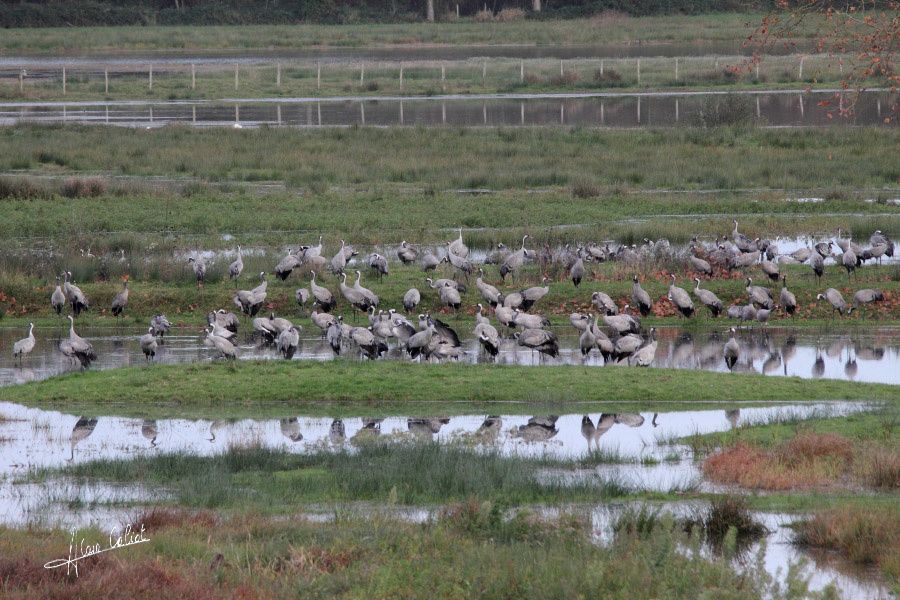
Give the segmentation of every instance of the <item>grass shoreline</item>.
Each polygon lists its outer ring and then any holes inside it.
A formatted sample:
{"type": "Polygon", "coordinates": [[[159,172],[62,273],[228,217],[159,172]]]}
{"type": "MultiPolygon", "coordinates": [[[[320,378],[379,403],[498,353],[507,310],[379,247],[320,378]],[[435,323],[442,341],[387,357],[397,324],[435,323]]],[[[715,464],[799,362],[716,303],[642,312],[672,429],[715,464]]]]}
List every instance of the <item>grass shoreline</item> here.
{"type": "Polygon", "coordinates": [[[545,368],[488,365],[334,362],[324,364],[312,362],[240,361],[236,364],[209,363],[185,365],[158,365],[69,374],[19,386],[0,389],[0,399],[46,409],[57,409],[88,414],[109,410],[127,416],[186,414],[217,417],[275,414],[283,416],[286,410],[318,411],[331,404],[364,414],[383,407],[405,408],[404,404],[429,406],[432,414],[452,407],[458,400],[496,411],[498,402],[521,402],[558,408],[571,401],[602,403],[606,411],[616,402],[643,402],[644,411],[673,401],[682,404],[705,400],[741,402],[832,400],[899,401],[900,386],[827,380],[813,380],[662,369],[599,368],[572,366],[545,368]]]}

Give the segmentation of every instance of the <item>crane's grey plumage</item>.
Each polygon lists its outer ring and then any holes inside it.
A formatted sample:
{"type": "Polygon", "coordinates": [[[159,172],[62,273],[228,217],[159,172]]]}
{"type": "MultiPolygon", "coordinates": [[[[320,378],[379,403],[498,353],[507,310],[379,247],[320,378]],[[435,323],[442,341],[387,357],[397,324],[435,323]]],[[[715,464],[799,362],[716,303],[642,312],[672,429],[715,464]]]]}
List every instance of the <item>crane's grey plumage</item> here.
{"type": "Polygon", "coordinates": [[[469,250],[463,241],[462,230],[460,227],[458,238],[448,243],[448,249],[450,253],[465,259],[469,255],[469,250]]]}
{"type": "Polygon", "coordinates": [[[596,307],[601,315],[617,315],[619,311],[617,306],[609,295],[601,291],[597,291],[591,294],[592,302],[596,307]]]}
{"type": "Polygon", "coordinates": [[[294,326],[292,326],[279,333],[276,339],[276,348],[282,355],[285,359],[290,360],[294,355],[299,345],[300,338],[298,329],[294,326]]]}
{"type": "Polygon", "coordinates": [[[308,289],[304,287],[305,288],[297,288],[295,292],[295,299],[298,304],[302,309],[309,300],[310,294],[308,289]]]}
{"type": "Polygon", "coordinates": [[[158,346],[153,327],[149,327],[148,332],[139,338],[139,343],[146,360],[148,361],[152,360],[155,356],[158,346]]]}
{"type": "Polygon", "coordinates": [[[572,265],[570,269],[570,276],[573,283],[576,288],[579,286],[585,274],[585,270],[584,263],[581,257],[578,257],[572,265]]]}
{"type": "Polygon", "coordinates": [[[415,309],[421,301],[421,295],[418,289],[412,287],[404,295],[402,303],[406,312],[409,313],[415,309]]]}
{"type": "Polygon", "coordinates": [[[636,351],[634,353],[629,359],[629,364],[634,366],[645,367],[649,367],[655,358],[656,350],[657,352],[658,343],[655,338],[656,328],[651,328],[649,332],[649,339],[647,343],[636,351]]]}
{"type": "Polygon", "coordinates": [[[423,271],[435,270],[441,261],[434,254],[427,250],[422,256],[421,265],[423,271]]]}
{"type": "Polygon", "coordinates": [[[550,326],[550,322],[547,318],[540,315],[535,315],[522,312],[518,309],[514,309],[512,322],[518,327],[525,329],[541,329],[539,328],[550,326]]]}
{"type": "Polygon", "coordinates": [[[127,305],[129,296],[128,280],[124,280],[123,283],[123,289],[118,293],[117,293],[112,302],[111,309],[112,314],[117,317],[121,317],[127,305]]]}
{"type": "Polygon", "coordinates": [[[259,275],[261,283],[251,290],[242,290],[237,292],[233,299],[234,303],[240,308],[243,313],[252,317],[256,315],[263,306],[267,296],[267,281],[265,272],[261,272],[259,275]]]}
{"type": "Polygon", "coordinates": [[[638,333],[640,329],[639,323],[630,315],[626,314],[612,315],[604,315],[602,317],[604,323],[618,334],[623,335],[630,333],[638,333]]]}
{"type": "Polygon", "coordinates": [[[33,334],[34,327],[34,323],[29,323],[29,331],[26,337],[15,342],[13,346],[13,356],[21,361],[23,357],[32,352],[36,344],[35,338],[33,334]]]}
{"type": "Polygon", "coordinates": [[[559,353],[558,341],[556,336],[553,332],[537,328],[527,328],[515,335],[519,346],[527,347],[552,357],[557,357],[559,353]]]}
{"type": "Polygon", "coordinates": [[[522,245],[520,249],[508,255],[501,264],[499,269],[501,278],[505,280],[506,275],[513,273],[524,265],[527,259],[531,256],[532,252],[525,248],[525,242],[529,236],[523,236],[522,245]]]}
{"type": "Polygon", "coordinates": [[[714,318],[719,316],[723,310],[723,303],[712,291],[700,288],[700,277],[695,278],[696,285],[694,289],[694,294],[709,311],[714,318]]]}
{"type": "Polygon", "coordinates": [[[671,274],[672,283],[670,284],[667,297],[673,304],[680,314],[687,318],[692,316],[694,311],[693,303],[688,294],[685,290],[675,285],[676,279],[675,275],[671,274]]]}
{"type": "Polygon", "coordinates": [[[339,288],[342,295],[349,304],[356,309],[364,312],[368,311],[371,304],[363,293],[353,287],[346,285],[346,273],[342,273],[339,288]]]}
{"type": "Polygon", "coordinates": [[[650,312],[653,304],[650,296],[641,286],[637,275],[635,274],[632,278],[633,283],[632,288],[632,302],[638,309],[642,316],[647,316],[650,312]]]}
{"type": "Polygon", "coordinates": [[[879,302],[884,300],[884,296],[883,291],[871,289],[862,289],[854,293],[853,302],[854,307],[858,308],[860,304],[866,304],[874,302],[879,302]]]}
{"type": "Polygon", "coordinates": [[[286,256],[281,259],[275,267],[273,271],[277,278],[283,281],[301,264],[301,260],[295,250],[289,248],[286,256]]]}
{"type": "Polygon", "coordinates": [[[362,286],[361,283],[361,272],[356,270],[356,278],[353,289],[363,295],[369,306],[377,307],[379,303],[379,299],[377,295],[369,289],[362,286]]]}
{"type": "Polygon", "coordinates": [[[479,277],[476,278],[476,285],[483,299],[495,308],[500,304],[502,297],[498,289],[494,286],[488,283],[483,280],[484,274],[483,270],[479,269],[479,277]]]}
{"type": "MultiPolygon", "coordinates": [[[[222,358],[232,360],[236,359],[237,354],[235,346],[227,339],[223,337],[214,334],[212,328],[207,331],[206,344],[216,350],[222,358]]],[[[257,319],[261,321],[266,319],[257,319]]]]}
{"type": "Polygon", "coordinates": [[[72,315],[69,315],[70,325],[69,338],[61,341],[59,347],[63,354],[70,358],[74,358],[81,364],[82,368],[88,367],[92,361],[96,359],[96,355],[91,344],[76,333],[74,329],[74,319],[72,315]]]}
{"type": "Polygon", "coordinates": [[[205,279],[207,272],[207,265],[205,261],[202,257],[197,258],[193,257],[188,258],[188,263],[192,265],[193,272],[194,272],[198,287],[202,285],[205,279]]]}
{"type": "Polygon", "coordinates": [[[340,322],[336,319],[329,323],[324,333],[326,340],[336,356],[340,354],[342,343],[342,330],[340,322]]]}
{"type": "Polygon", "coordinates": [[[214,335],[220,336],[230,340],[236,335],[236,331],[233,331],[225,327],[225,319],[224,314],[220,315],[217,311],[213,311],[207,314],[207,324],[212,327],[214,335]]]}
{"type": "Polygon", "coordinates": [[[162,314],[158,314],[150,319],[150,327],[155,335],[162,339],[172,326],[171,322],[162,314]]]}
{"type": "Polygon", "coordinates": [[[64,292],[68,301],[71,306],[73,315],[77,317],[81,312],[89,309],[89,301],[79,287],[72,283],[72,273],[67,270],[64,282],[64,292]]]}
{"type": "Polygon", "coordinates": [[[336,304],[336,301],[332,292],[328,289],[317,284],[316,279],[316,273],[311,270],[310,290],[314,299],[314,303],[318,305],[324,312],[328,312],[333,309],[336,304]]]}
{"type": "Polygon", "coordinates": [[[784,311],[788,314],[792,316],[795,314],[797,306],[796,298],[794,294],[788,290],[786,282],[786,275],[782,275],[782,286],[779,298],[780,303],[784,311]]]}
{"type": "Polygon", "coordinates": [[[809,263],[818,282],[824,274],[824,258],[817,252],[812,252],[809,257],[809,263]]]}
{"type": "Polygon", "coordinates": [[[723,352],[726,365],[729,370],[732,370],[739,358],[740,354],[740,348],[735,338],[736,330],[732,327],[730,330],[730,340],[724,345],[723,352]]]}
{"type": "Polygon", "coordinates": [[[366,264],[379,275],[379,280],[384,276],[389,274],[389,269],[387,259],[383,255],[372,252],[366,258],[366,264]]]}
{"type": "Polygon", "coordinates": [[[708,276],[712,274],[712,268],[709,262],[691,253],[689,259],[692,269],[700,273],[708,276]]]}
{"type": "Polygon", "coordinates": [[[461,305],[461,297],[459,291],[448,283],[439,289],[439,296],[442,304],[457,311],[458,311],[461,305]]]}
{"type": "Polygon", "coordinates": [[[51,296],[51,306],[59,317],[67,302],[66,294],[64,293],[60,284],[60,277],[56,276],[56,286],[51,296]]]}
{"type": "Polygon", "coordinates": [[[842,315],[852,313],[853,307],[848,307],[843,297],[839,291],[833,288],[827,288],[824,294],[817,294],[817,300],[827,300],[833,308],[832,317],[833,319],[835,311],[842,315]]]}
{"type": "Polygon", "coordinates": [[[750,303],[754,305],[757,309],[762,308],[771,310],[774,306],[774,302],[771,291],[767,288],[759,286],[752,285],[752,278],[747,277],[746,282],[746,290],[748,294],[750,303]]]}
{"type": "Polygon", "coordinates": [[[404,240],[401,243],[397,251],[397,256],[403,264],[407,265],[415,262],[418,256],[418,250],[404,240]]]}
{"type": "Polygon", "coordinates": [[[467,259],[457,255],[452,252],[448,252],[446,259],[453,267],[462,273],[467,277],[474,272],[475,268],[473,264],[467,259]]]}
{"type": "MultiPolygon", "coordinates": [[[[546,286],[536,286],[528,288],[522,291],[523,301],[521,305],[522,310],[528,310],[537,302],[550,292],[550,285],[546,286]]],[[[543,284],[547,281],[547,277],[542,277],[541,283],[543,284]]]]}
{"type": "Polygon", "coordinates": [[[242,249],[239,244],[237,247],[237,256],[236,260],[232,262],[229,266],[229,278],[233,280],[239,277],[243,270],[244,266],[242,256],[242,249]]]}
{"type": "Polygon", "coordinates": [[[354,327],[351,331],[350,336],[351,340],[355,342],[365,356],[370,359],[376,359],[382,354],[386,353],[388,349],[385,343],[377,339],[370,328],[354,327]]]}
{"type": "Polygon", "coordinates": [[[569,317],[571,325],[579,332],[585,332],[590,326],[593,315],[581,313],[571,313],[569,317]]]}
{"type": "Polygon", "coordinates": [[[763,260],[760,264],[761,268],[767,277],[774,282],[778,282],[780,279],[780,275],[779,268],[777,264],[768,260],[763,260]]]}
{"type": "Polygon", "coordinates": [[[857,256],[852,249],[848,248],[842,255],[841,260],[841,264],[846,269],[848,276],[848,280],[850,275],[854,272],[857,266],[857,256]]]}
{"type": "Polygon", "coordinates": [[[615,361],[619,362],[630,357],[644,345],[644,340],[637,334],[632,333],[619,337],[615,342],[612,357],[615,361]]]}

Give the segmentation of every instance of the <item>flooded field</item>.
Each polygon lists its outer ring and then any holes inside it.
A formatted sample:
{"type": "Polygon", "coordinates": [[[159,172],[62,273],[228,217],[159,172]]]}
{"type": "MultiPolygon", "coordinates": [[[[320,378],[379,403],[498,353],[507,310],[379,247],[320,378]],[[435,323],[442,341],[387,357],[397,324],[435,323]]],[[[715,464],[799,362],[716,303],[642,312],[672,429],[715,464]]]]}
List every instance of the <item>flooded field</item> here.
{"type": "MultiPolygon", "coordinates": [[[[352,96],[326,99],[306,98],[260,100],[184,101],[129,101],[0,103],[0,125],[9,126],[24,122],[49,123],[106,124],[128,127],[160,127],[176,123],[200,127],[274,127],[423,126],[490,127],[509,126],[570,126],[619,128],[689,126],[700,122],[700,112],[723,100],[728,94],[719,92],[671,93],[503,94],[365,98],[352,96]]],[[[896,120],[885,122],[895,97],[888,93],[868,92],[861,93],[851,118],[833,118],[834,107],[822,102],[835,103],[834,91],[806,92],[795,90],[731,94],[742,99],[731,109],[739,119],[773,127],[826,127],[840,124],[896,126],[896,120]]]]}
{"type": "MultiPolygon", "coordinates": [[[[900,384],[900,329],[886,328],[848,333],[814,331],[755,326],[738,334],[742,358],[733,370],[779,376],[797,376],[805,378],[825,378],[900,384]]],[[[726,327],[737,324],[723,319],[719,332],[690,332],[674,327],[659,328],[655,367],[727,371],[723,358],[723,347],[727,340],[726,327]]],[[[34,331],[39,343],[22,365],[17,365],[10,353],[0,355],[0,385],[24,383],[80,369],[58,351],[58,341],[69,333],[62,325],[58,328],[39,328],[34,331]]],[[[98,356],[91,369],[106,369],[147,364],[138,344],[138,337],[146,332],[145,328],[83,328],[78,333],[91,342],[98,356]]],[[[549,359],[518,345],[507,331],[496,360],[500,364],[539,365],[585,364],[602,368],[604,360],[595,352],[583,359],[578,348],[578,336],[572,327],[563,326],[554,328],[560,339],[560,358],[549,359]]],[[[163,364],[188,363],[214,360],[215,352],[205,345],[202,329],[174,330],[157,352],[156,361],[163,364]]],[[[301,344],[293,360],[333,360],[335,355],[315,327],[307,324],[301,333],[301,344]]],[[[237,337],[239,359],[280,359],[274,348],[260,345],[260,341],[247,333],[249,323],[237,337]]],[[[452,317],[447,322],[458,329],[465,353],[460,361],[474,363],[488,361],[477,340],[465,328],[454,325],[452,317]]],[[[2,329],[0,333],[0,347],[9,347],[24,334],[18,329],[2,329]]],[[[393,342],[386,358],[390,360],[409,360],[408,356],[393,342]]],[[[356,358],[355,350],[349,349],[344,355],[356,358]]]]}

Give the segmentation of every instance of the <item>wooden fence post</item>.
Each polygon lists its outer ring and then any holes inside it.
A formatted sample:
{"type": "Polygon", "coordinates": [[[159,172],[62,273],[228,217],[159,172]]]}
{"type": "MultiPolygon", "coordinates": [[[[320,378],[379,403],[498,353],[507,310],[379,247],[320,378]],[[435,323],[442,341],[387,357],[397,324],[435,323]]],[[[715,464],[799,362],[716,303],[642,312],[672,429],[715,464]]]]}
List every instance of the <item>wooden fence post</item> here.
{"type": "Polygon", "coordinates": [[[641,65],[641,61],[639,57],[637,60],[637,85],[641,85],[641,71],[640,67],[641,65]]]}
{"type": "Polygon", "coordinates": [[[403,65],[401,62],[399,69],[399,87],[401,91],[403,89],[404,69],[403,65]]]}
{"type": "Polygon", "coordinates": [[[153,68],[152,64],[150,65],[149,66],[148,87],[148,88],[151,92],[153,88],[153,68]]]}
{"type": "Polygon", "coordinates": [[[524,65],[524,60],[520,60],[520,82],[524,82],[524,72],[525,74],[524,65]]]}
{"type": "Polygon", "coordinates": [[[24,93],[24,79],[25,69],[20,69],[19,76],[19,89],[20,93],[24,93]]]}
{"type": "Polygon", "coordinates": [[[280,63],[276,63],[276,87],[279,88],[281,87],[281,65],[280,63]]]}
{"type": "Polygon", "coordinates": [[[321,63],[317,61],[317,91],[320,90],[321,82],[321,63]]]}
{"type": "Polygon", "coordinates": [[[196,83],[196,71],[195,64],[191,62],[191,89],[195,91],[196,83]]]}
{"type": "Polygon", "coordinates": [[[361,63],[360,68],[360,85],[361,87],[364,83],[364,63],[361,63]]]}
{"type": "Polygon", "coordinates": [[[234,85],[236,92],[239,88],[239,66],[235,63],[234,70],[234,85]]]}
{"type": "Polygon", "coordinates": [[[64,96],[66,93],[66,69],[67,68],[63,67],[62,72],[62,90],[64,96]]]}
{"type": "Polygon", "coordinates": [[[104,68],[104,73],[105,94],[109,94],[109,79],[108,68],[104,68]]]}

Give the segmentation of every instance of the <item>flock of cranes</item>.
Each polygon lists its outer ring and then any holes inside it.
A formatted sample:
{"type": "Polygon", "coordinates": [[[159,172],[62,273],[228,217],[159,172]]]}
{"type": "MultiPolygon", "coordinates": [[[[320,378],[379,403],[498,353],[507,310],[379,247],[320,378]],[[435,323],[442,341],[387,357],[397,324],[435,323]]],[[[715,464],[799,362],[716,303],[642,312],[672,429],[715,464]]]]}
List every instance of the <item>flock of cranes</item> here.
{"type": "MultiPolygon", "coordinates": [[[[472,334],[488,356],[497,357],[505,334],[511,332],[516,344],[553,358],[559,355],[559,342],[546,317],[532,311],[551,291],[545,276],[539,285],[504,293],[485,277],[484,265],[497,264],[501,281],[514,276],[526,264],[540,261],[543,273],[550,264],[560,265],[577,289],[587,274],[586,262],[616,261],[635,266],[644,259],[675,259],[675,254],[667,240],[645,240],[643,246],[586,244],[573,248],[568,245],[554,253],[546,244],[543,250],[529,249],[527,234],[514,251],[501,244],[480,265],[471,260],[460,229],[458,237],[446,242],[446,252],[442,258],[402,240],[395,253],[403,265],[419,264],[427,275],[446,262],[454,271],[452,278],[424,277],[442,308],[459,312],[472,275],[480,298],[472,334]]],[[[271,272],[283,282],[295,271],[310,274],[309,286],[296,289],[295,300],[302,307],[311,302],[310,319],[337,356],[355,347],[364,358],[375,359],[386,354],[392,340],[414,360],[442,360],[458,358],[463,354],[459,334],[445,322],[425,311],[410,320],[423,298],[421,290],[412,287],[402,296],[402,311],[380,308],[381,298],[362,283],[362,270],[347,271],[359,253],[343,239],[331,260],[323,256],[322,235],[316,245],[290,249],[271,272]],[[332,313],[341,298],[355,313],[367,315],[368,326],[345,324],[343,316],[332,313]],[[319,283],[317,275],[329,272],[338,278],[337,291],[319,283]]],[[[836,243],[827,241],[781,255],[774,242],[742,235],[735,219],[730,241],[724,236],[711,247],[692,240],[684,267],[697,274],[689,291],[679,286],[676,275],[672,274],[666,297],[676,314],[691,318],[701,306],[713,318],[725,315],[740,322],[766,323],[776,309],[793,318],[798,309],[797,299],[787,286],[787,276],[779,271],[779,263],[809,263],[814,276],[820,279],[835,244],[844,252],[835,259],[849,277],[867,261],[894,255],[893,243],[877,230],[865,249],[839,234],[836,243]],[[717,270],[746,269],[758,265],[768,280],[782,284],[778,293],[746,277],[747,304],[726,305],[715,293],[702,287],[701,276],[711,277],[717,270]]],[[[656,304],[634,274],[630,302],[621,309],[609,295],[598,289],[591,294],[591,312],[570,314],[570,322],[579,335],[578,349],[584,357],[596,350],[605,361],[648,367],[653,361],[657,346],[654,327],[644,331],[640,318],[650,315],[656,304]]],[[[220,309],[208,312],[205,343],[223,358],[237,358],[236,337],[242,316],[250,321],[253,331],[288,360],[294,356],[300,344],[301,326],[275,314],[263,315],[268,293],[268,273],[260,272],[256,287],[236,291],[232,300],[239,314],[220,309]]],[[[57,316],[69,307],[69,335],[58,347],[63,354],[86,367],[97,357],[90,343],[75,332],[75,319],[91,305],[68,271],[59,276],[50,303],[57,316]]],[[[847,315],[858,306],[885,299],[881,290],[859,289],[849,304],[835,288],[829,288],[816,297],[831,304],[833,314],[847,315]]],[[[164,315],[156,315],[138,342],[147,360],[152,360],[171,324],[164,315]]],[[[388,258],[374,251],[354,264],[364,264],[380,278],[390,275],[388,258]]],[[[111,314],[122,318],[129,301],[128,280],[111,303],[111,314]]],[[[14,356],[20,360],[36,347],[32,324],[27,337],[14,344],[14,356]]],[[[730,369],[738,361],[740,349],[734,339],[737,329],[731,328],[732,339],[724,346],[724,361],[730,369]]],[[[201,287],[208,273],[207,262],[194,255],[187,261],[201,287]]],[[[238,280],[244,271],[243,250],[238,246],[236,259],[227,267],[229,279],[238,280]]]]}

